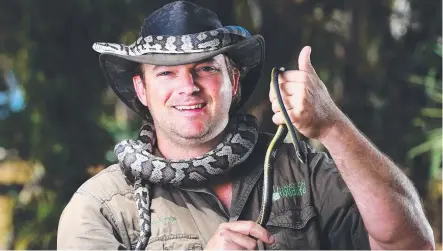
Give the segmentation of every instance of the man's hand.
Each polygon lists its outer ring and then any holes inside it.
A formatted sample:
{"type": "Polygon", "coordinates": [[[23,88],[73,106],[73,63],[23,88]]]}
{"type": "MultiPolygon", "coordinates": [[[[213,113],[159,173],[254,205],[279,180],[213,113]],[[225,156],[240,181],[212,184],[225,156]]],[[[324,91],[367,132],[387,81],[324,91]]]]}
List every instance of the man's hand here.
{"type": "MultiPolygon", "coordinates": [[[[339,120],[344,118],[344,115],[335,104],[329,94],[324,84],[317,75],[315,70],[311,64],[310,59],[311,48],[307,46],[300,51],[298,62],[299,66],[299,70],[291,70],[283,72],[279,76],[279,84],[282,98],[292,123],[298,131],[307,137],[315,139],[321,139],[326,136],[328,132],[335,124],[339,120]]],[[[272,109],[275,113],[272,119],[276,125],[284,124],[284,117],[280,110],[276,96],[271,87],[269,95],[270,100],[272,104],[272,109]]]]}
{"type": "Polygon", "coordinates": [[[224,223],[220,224],[218,229],[214,235],[209,241],[205,249],[206,250],[253,250],[257,247],[257,242],[254,238],[262,241],[265,243],[270,244],[274,242],[274,237],[270,235],[268,231],[258,224],[252,221],[239,221],[235,222],[224,223]]]}
{"type": "MultiPolygon", "coordinates": [[[[435,248],[432,229],[422,209],[419,197],[412,183],[396,165],[386,156],[377,149],[352,123],[339,109],[332,100],[325,86],[319,78],[310,62],[310,47],[304,47],[300,53],[298,61],[300,69],[283,72],[279,77],[279,83],[282,97],[292,123],[300,132],[307,137],[319,140],[328,150],[334,161],[342,177],[352,194],[369,236],[370,245],[372,249],[394,249],[398,250],[435,248]]],[[[272,108],[274,112],[273,121],[277,124],[284,124],[283,116],[279,109],[275,93],[271,90],[269,97],[272,103],[272,108]]]]}

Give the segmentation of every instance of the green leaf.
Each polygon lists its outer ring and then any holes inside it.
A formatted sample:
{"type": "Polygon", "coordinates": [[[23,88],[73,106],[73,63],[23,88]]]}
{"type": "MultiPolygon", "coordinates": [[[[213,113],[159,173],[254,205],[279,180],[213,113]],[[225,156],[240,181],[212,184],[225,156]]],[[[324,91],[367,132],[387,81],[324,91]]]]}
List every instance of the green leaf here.
{"type": "Polygon", "coordinates": [[[438,40],[436,44],[435,42],[434,51],[438,56],[442,57],[442,43],[441,43],[442,41],[440,36],[437,40],[438,40]]]}
{"type": "MultiPolygon", "coordinates": [[[[442,178],[437,176],[439,176],[439,169],[441,168],[442,162],[442,150],[435,147],[433,151],[431,151],[431,163],[430,167],[431,177],[435,179],[442,178]]],[[[441,144],[441,141],[440,142],[441,144]]]]}
{"type": "Polygon", "coordinates": [[[428,140],[421,144],[417,146],[412,148],[408,153],[408,157],[410,158],[414,158],[419,155],[435,150],[437,151],[441,151],[442,149],[442,128],[438,128],[433,130],[428,133],[428,140]]]}
{"type": "Polygon", "coordinates": [[[442,114],[443,110],[440,108],[425,108],[421,110],[422,115],[427,117],[434,118],[442,118],[442,114]]]}

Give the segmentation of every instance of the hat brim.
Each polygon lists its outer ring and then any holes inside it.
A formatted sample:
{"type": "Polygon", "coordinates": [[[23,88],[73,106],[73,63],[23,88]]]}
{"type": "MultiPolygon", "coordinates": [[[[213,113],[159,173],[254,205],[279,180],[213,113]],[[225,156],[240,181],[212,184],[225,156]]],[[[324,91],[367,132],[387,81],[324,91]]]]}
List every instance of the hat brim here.
{"type": "Polygon", "coordinates": [[[204,52],[194,53],[168,54],[162,53],[153,53],[136,56],[121,55],[110,53],[102,53],[99,58],[101,67],[107,81],[118,97],[130,108],[141,115],[139,111],[135,106],[133,101],[136,95],[132,79],[139,64],[147,64],[169,66],[194,63],[208,59],[220,54],[225,54],[231,58],[239,67],[246,68],[246,72],[241,81],[241,98],[238,105],[238,109],[245,103],[252,93],[259,79],[264,61],[264,40],[262,36],[258,35],[254,35],[249,38],[237,43],[217,50],[204,52]]]}

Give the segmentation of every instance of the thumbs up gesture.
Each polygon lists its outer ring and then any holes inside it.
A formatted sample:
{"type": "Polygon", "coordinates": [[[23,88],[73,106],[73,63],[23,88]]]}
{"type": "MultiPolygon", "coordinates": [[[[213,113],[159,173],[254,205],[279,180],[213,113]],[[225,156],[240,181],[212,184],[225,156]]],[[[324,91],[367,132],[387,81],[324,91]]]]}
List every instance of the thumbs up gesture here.
{"type": "MultiPolygon", "coordinates": [[[[325,137],[330,129],[335,125],[337,121],[344,119],[344,115],[335,104],[329,94],[324,84],[320,79],[310,61],[311,47],[306,46],[300,51],[298,62],[299,66],[299,70],[289,70],[284,72],[279,75],[279,85],[282,98],[287,111],[292,123],[298,131],[307,137],[320,140],[325,137]]],[[[271,87],[269,96],[274,114],[272,118],[273,122],[277,125],[284,124],[284,117],[280,110],[276,96],[271,87]]]]}

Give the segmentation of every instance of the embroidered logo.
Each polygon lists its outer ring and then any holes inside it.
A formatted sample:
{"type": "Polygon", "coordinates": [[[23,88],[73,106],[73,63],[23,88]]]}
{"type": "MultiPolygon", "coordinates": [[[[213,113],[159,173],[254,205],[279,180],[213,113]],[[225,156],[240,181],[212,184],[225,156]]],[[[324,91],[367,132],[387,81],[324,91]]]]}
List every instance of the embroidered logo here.
{"type": "Polygon", "coordinates": [[[298,182],[289,184],[281,186],[282,187],[274,187],[273,191],[272,200],[275,201],[281,198],[290,197],[300,196],[306,193],[306,185],[304,181],[300,181],[298,182]]]}
{"type": "Polygon", "coordinates": [[[166,217],[161,218],[154,220],[153,220],[151,224],[153,225],[157,224],[161,224],[172,223],[177,221],[176,218],[177,217],[172,216],[168,216],[166,217]]]}

